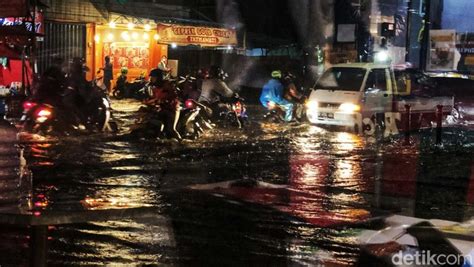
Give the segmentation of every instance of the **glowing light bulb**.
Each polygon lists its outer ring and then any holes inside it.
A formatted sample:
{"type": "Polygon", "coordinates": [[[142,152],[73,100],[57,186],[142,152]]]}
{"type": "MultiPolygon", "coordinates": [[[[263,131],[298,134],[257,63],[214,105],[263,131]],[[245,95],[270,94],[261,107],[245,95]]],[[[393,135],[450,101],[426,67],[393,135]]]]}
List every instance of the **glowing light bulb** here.
{"type": "Polygon", "coordinates": [[[160,38],[161,37],[157,34],[155,34],[154,37],[155,40],[159,40],[160,38]]]}
{"type": "Polygon", "coordinates": [[[112,21],[109,23],[109,27],[111,28],[115,28],[116,27],[116,23],[112,21]]]}
{"type": "Polygon", "coordinates": [[[143,35],[143,39],[145,40],[149,40],[149,34],[148,33],[144,33],[143,35]]]}
{"type": "Polygon", "coordinates": [[[151,25],[149,24],[145,24],[144,28],[146,31],[150,31],[151,29],[151,25]]]}
{"type": "Polygon", "coordinates": [[[130,36],[128,32],[126,31],[125,31],[121,33],[121,37],[126,41],[129,41],[130,40],[130,36]]]}
{"type": "Polygon", "coordinates": [[[130,21],[127,25],[128,29],[131,30],[136,26],[131,22],[130,21]]]}
{"type": "Polygon", "coordinates": [[[100,35],[96,34],[94,37],[95,42],[99,42],[100,40],[100,35]]]}
{"type": "Polygon", "coordinates": [[[177,49],[177,44],[176,43],[172,43],[171,46],[171,48],[175,49],[176,47],[177,49]]]}
{"type": "Polygon", "coordinates": [[[113,41],[114,37],[115,36],[111,33],[110,32],[107,36],[107,40],[112,41],[113,41]]]}

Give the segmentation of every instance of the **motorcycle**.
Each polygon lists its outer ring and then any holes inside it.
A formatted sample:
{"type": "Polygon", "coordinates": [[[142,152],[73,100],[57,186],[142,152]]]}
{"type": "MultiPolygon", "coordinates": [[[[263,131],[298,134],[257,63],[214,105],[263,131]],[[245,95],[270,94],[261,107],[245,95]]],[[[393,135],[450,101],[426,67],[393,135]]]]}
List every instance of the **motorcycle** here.
{"type": "Polygon", "coordinates": [[[229,126],[240,128],[242,128],[248,123],[248,118],[246,106],[243,98],[242,98],[236,94],[235,96],[215,104],[210,108],[206,108],[207,117],[215,121],[223,127],[225,128],[229,126]]]}
{"type": "Polygon", "coordinates": [[[105,91],[98,86],[98,81],[96,78],[88,88],[79,93],[82,104],[79,118],[73,118],[76,116],[71,116],[71,111],[61,104],[54,104],[43,101],[36,101],[34,98],[23,102],[23,114],[21,121],[23,131],[39,134],[70,134],[76,132],[82,132],[86,129],[90,131],[117,131],[117,125],[111,122],[111,110],[110,102],[105,91]]]}
{"type": "MultiPolygon", "coordinates": [[[[288,101],[293,104],[293,116],[296,121],[301,122],[305,120],[306,116],[306,105],[308,92],[305,91],[303,87],[298,89],[298,82],[296,76],[289,72],[287,72],[283,78],[283,84],[285,89],[284,98],[288,101]]],[[[271,101],[269,111],[264,117],[274,122],[284,122],[284,117],[285,111],[283,110],[277,105],[271,101]]]]}
{"type": "MultiPolygon", "coordinates": [[[[138,114],[140,115],[131,131],[131,135],[134,136],[148,138],[155,137],[162,138],[166,138],[168,134],[165,129],[164,116],[159,105],[149,105],[139,108],[138,114]]],[[[199,112],[207,107],[191,99],[185,101],[180,110],[180,116],[177,124],[176,129],[183,138],[190,139],[195,139],[201,136],[204,131],[203,126],[203,119],[199,112]]]]}
{"type": "Polygon", "coordinates": [[[184,138],[195,139],[201,136],[204,132],[204,128],[208,126],[200,112],[206,112],[207,107],[193,99],[189,99],[184,102],[184,106],[182,107],[177,129],[178,131],[184,138]]]}
{"type": "MultiPolygon", "coordinates": [[[[270,101],[268,104],[268,112],[264,115],[264,119],[267,121],[275,123],[284,123],[285,121],[285,110],[284,110],[274,102],[270,101]]],[[[298,122],[302,122],[306,116],[305,115],[306,105],[303,100],[302,102],[304,103],[294,102],[293,103],[293,116],[298,122]]]]}
{"type": "Polygon", "coordinates": [[[143,100],[149,97],[150,95],[148,88],[148,82],[144,79],[139,77],[132,82],[127,82],[122,86],[116,86],[113,91],[112,93],[114,97],[118,99],[129,98],[133,98],[139,100],[143,100]]]}
{"type": "Polygon", "coordinates": [[[198,86],[197,80],[195,77],[188,75],[184,76],[180,76],[179,80],[177,82],[176,87],[177,87],[180,99],[185,100],[190,99],[194,100],[198,100],[200,93],[198,86]]]}

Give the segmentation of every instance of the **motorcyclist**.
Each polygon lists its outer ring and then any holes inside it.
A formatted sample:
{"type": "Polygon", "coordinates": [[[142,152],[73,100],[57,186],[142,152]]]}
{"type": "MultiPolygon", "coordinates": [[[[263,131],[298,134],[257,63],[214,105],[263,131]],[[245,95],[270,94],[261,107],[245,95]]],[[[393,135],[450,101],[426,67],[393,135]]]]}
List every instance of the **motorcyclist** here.
{"type": "Polygon", "coordinates": [[[120,75],[117,79],[116,84],[113,90],[115,96],[117,94],[117,90],[119,92],[122,92],[122,94],[125,94],[126,91],[127,81],[128,68],[122,66],[120,75]]]}
{"type": "Polygon", "coordinates": [[[223,105],[221,105],[221,97],[229,98],[235,95],[235,94],[227,85],[222,79],[222,74],[223,72],[220,67],[216,66],[211,66],[209,72],[208,78],[202,81],[201,92],[198,102],[202,103],[215,111],[217,109],[223,108],[223,105]]]}
{"type": "Polygon", "coordinates": [[[170,136],[171,138],[175,138],[178,140],[182,139],[180,134],[176,129],[177,124],[180,116],[180,102],[178,96],[174,87],[171,81],[167,80],[163,80],[163,72],[159,69],[153,69],[150,73],[150,85],[152,88],[152,92],[153,94],[151,98],[145,101],[145,104],[155,106],[163,117],[163,121],[165,125],[166,131],[170,136]]]}
{"type": "Polygon", "coordinates": [[[284,86],[281,81],[282,76],[282,72],[279,70],[274,70],[271,74],[272,78],[264,85],[260,98],[260,101],[263,106],[269,110],[271,110],[277,107],[281,108],[285,113],[284,121],[289,122],[293,119],[293,111],[294,105],[290,102],[284,98],[284,86]]]}
{"type": "Polygon", "coordinates": [[[81,107],[84,107],[92,97],[93,91],[91,83],[85,78],[85,75],[88,70],[88,67],[86,67],[83,59],[79,58],[74,58],[69,71],[67,75],[67,87],[65,90],[63,98],[63,103],[66,108],[70,113],[70,116],[67,116],[71,121],[72,124],[79,126],[84,126],[84,122],[86,121],[86,116],[84,110],[81,110],[81,107]]]}
{"type": "Polygon", "coordinates": [[[35,92],[34,96],[36,100],[41,102],[50,104],[55,106],[62,105],[62,96],[67,86],[66,77],[66,73],[62,69],[63,59],[59,57],[54,57],[52,61],[52,65],[45,70],[41,77],[36,91],[35,92]]]}
{"type": "Polygon", "coordinates": [[[290,102],[294,104],[294,117],[299,121],[303,120],[303,116],[305,109],[306,96],[297,89],[297,86],[295,81],[296,77],[292,74],[290,72],[286,72],[283,77],[282,82],[284,89],[284,98],[290,102]]]}

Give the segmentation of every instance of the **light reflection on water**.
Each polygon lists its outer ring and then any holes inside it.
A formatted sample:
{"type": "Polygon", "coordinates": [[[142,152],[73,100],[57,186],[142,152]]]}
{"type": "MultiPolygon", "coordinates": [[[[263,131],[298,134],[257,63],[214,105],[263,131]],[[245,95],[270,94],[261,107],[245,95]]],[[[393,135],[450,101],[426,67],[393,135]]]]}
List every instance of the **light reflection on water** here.
{"type": "MultiPolygon", "coordinates": [[[[413,205],[419,196],[424,196],[418,203],[427,207],[432,199],[420,192],[419,176],[426,164],[432,167],[433,155],[421,152],[420,143],[407,147],[395,142],[376,147],[373,141],[348,133],[329,131],[313,126],[291,128],[276,124],[264,124],[261,128],[253,127],[242,132],[214,131],[195,142],[171,145],[148,140],[116,140],[93,138],[89,141],[80,138],[59,142],[43,142],[30,144],[31,149],[29,157],[35,172],[35,210],[96,210],[159,206],[172,223],[165,224],[154,219],[118,221],[62,226],[52,231],[53,238],[51,257],[53,263],[86,264],[97,262],[113,264],[188,263],[199,259],[201,263],[208,263],[203,257],[220,255],[225,263],[233,262],[229,252],[245,246],[247,252],[240,252],[243,259],[256,260],[279,258],[284,262],[311,264],[324,262],[336,265],[351,265],[357,260],[356,228],[340,229],[335,227],[365,220],[373,216],[373,207],[402,209],[412,215],[417,215],[413,205]],[[181,189],[189,185],[243,178],[256,179],[280,187],[266,188],[246,186],[220,190],[215,195],[181,189]],[[378,202],[374,200],[376,194],[385,196],[378,202]],[[251,202],[257,206],[241,204],[251,202]]],[[[130,111],[124,110],[119,116],[131,117],[130,111]]],[[[427,175],[423,181],[433,182],[427,175]]],[[[474,195],[471,189],[465,195],[474,195]]]]}

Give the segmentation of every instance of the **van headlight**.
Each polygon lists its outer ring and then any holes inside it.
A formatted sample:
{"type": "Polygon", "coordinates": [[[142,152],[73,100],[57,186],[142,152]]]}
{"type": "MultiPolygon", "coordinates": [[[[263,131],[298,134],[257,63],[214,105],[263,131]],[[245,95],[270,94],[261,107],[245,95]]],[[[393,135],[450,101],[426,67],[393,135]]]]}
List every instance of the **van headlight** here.
{"type": "Polygon", "coordinates": [[[346,113],[351,113],[356,112],[361,110],[359,109],[361,109],[359,105],[351,103],[344,103],[340,105],[339,110],[346,113]]]}
{"type": "Polygon", "coordinates": [[[306,101],[306,105],[305,103],[307,109],[310,110],[314,110],[318,109],[319,105],[320,104],[316,101],[308,101],[307,103],[306,101]]]}

